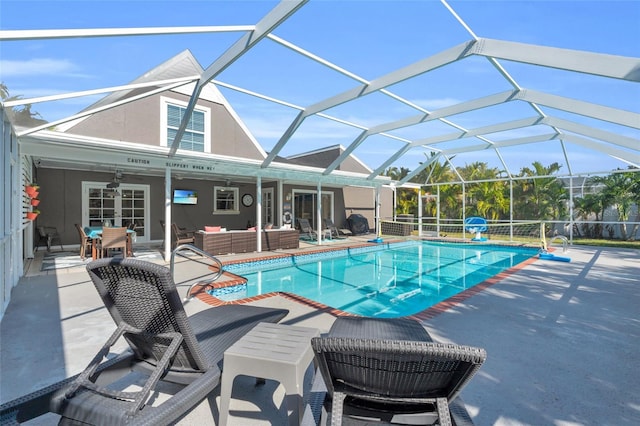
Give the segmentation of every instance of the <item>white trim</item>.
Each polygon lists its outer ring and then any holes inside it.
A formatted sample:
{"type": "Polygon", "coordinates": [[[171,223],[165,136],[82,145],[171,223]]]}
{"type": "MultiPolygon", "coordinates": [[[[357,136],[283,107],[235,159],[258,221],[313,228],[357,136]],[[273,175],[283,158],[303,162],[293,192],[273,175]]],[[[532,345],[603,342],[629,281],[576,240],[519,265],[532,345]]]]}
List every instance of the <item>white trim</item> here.
{"type": "Polygon", "coordinates": [[[265,214],[265,210],[268,209],[268,214],[270,217],[269,221],[272,225],[277,226],[274,207],[276,203],[274,195],[274,189],[270,187],[262,188],[261,201],[261,212],[263,220],[263,224],[264,226],[267,222],[265,214]],[[265,201],[267,198],[269,201],[269,205],[265,205],[265,201]]]}
{"type": "Polygon", "coordinates": [[[213,203],[212,215],[236,214],[240,214],[239,207],[239,189],[240,188],[236,187],[214,186],[213,203]],[[217,210],[217,198],[218,190],[222,190],[229,191],[233,192],[234,196],[233,205],[233,209],[229,210],[217,210]]]}
{"type": "MultiPolygon", "coordinates": [[[[318,190],[298,189],[293,188],[291,192],[292,194],[291,207],[291,211],[293,218],[299,218],[295,211],[295,198],[297,194],[311,194],[317,197],[318,190]]],[[[330,190],[329,191],[321,190],[321,196],[328,195],[330,196],[330,202],[331,204],[330,208],[329,217],[332,221],[334,220],[335,200],[335,192],[330,190]]],[[[316,211],[313,211],[313,217],[315,218],[316,211]]],[[[291,225],[295,227],[295,223],[291,225]]]]}
{"type": "MultiPolygon", "coordinates": [[[[123,189],[140,190],[144,192],[144,230],[136,238],[136,243],[144,243],[150,241],[150,185],[146,184],[139,184],[121,183],[118,189],[119,191],[123,189]]],[[[104,189],[108,182],[86,181],[82,181],[81,186],[81,226],[85,227],[90,225],[89,220],[89,206],[88,199],[89,189],[94,188],[104,189]]],[[[119,215],[119,220],[121,220],[122,206],[120,197],[116,197],[114,205],[115,215],[119,215]]],[[[126,226],[126,224],[120,223],[119,226],[126,226]]]]}
{"type": "Polygon", "coordinates": [[[372,187],[384,183],[391,183],[391,178],[384,176],[378,176],[370,180],[367,174],[337,170],[326,176],[322,175],[322,168],[294,164],[274,162],[266,169],[261,168],[262,160],[258,160],[189,151],[181,151],[171,159],[167,159],[168,148],[154,145],[146,145],[114,140],[48,131],[41,131],[36,134],[29,135],[21,138],[21,148],[24,153],[39,158],[63,161],[65,169],[69,168],[79,170],[98,170],[106,164],[126,170],[137,165],[131,159],[144,161],[145,168],[153,175],[154,170],[159,176],[168,164],[175,172],[187,172],[195,178],[201,175],[211,176],[212,171],[217,175],[232,176],[256,176],[260,174],[267,179],[285,179],[289,181],[297,181],[314,182],[321,178],[324,186],[331,185],[372,187]]]}

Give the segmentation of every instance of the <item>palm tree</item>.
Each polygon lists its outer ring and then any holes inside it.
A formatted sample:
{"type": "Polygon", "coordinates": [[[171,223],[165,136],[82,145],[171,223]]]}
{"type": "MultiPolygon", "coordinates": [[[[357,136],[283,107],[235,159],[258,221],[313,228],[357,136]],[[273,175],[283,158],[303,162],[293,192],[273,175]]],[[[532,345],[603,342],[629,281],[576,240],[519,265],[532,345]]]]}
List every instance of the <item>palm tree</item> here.
{"type": "MultiPolygon", "coordinates": [[[[640,173],[636,172],[631,175],[632,184],[631,188],[632,198],[636,206],[636,215],[635,222],[640,222],[640,173]]],[[[638,232],[639,227],[640,229],[640,224],[636,223],[633,227],[632,231],[630,234],[629,239],[633,241],[638,232]]]]}
{"type": "Polygon", "coordinates": [[[4,82],[0,83],[0,98],[4,101],[9,99],[9,94],[8,89],[4,82]]]}
{"type": "MultiPolygon", "coordinates": [[[[12,107],[8,112],[9,116],[12,117],[12,122],[17,125],[28,127],[34,127],[46,123],[47,121],[43,119],[40,114],[31,110],[32,104],[27,104],[20,107],[12,107]]],[[[11,96],[7,87],[3,81],[0,85],[0,95],[3,102],[15,101],[23,98],[21,95],[11,96]]]]}
{"type": "MultiPolygon", "coordinates": [[[[437,203],[440,203],[440,216],[446,218],[462,218],[460,206],[461,189],[459,185],[442,183],[452,182],[456,180],[456,176],[446,162],[434,161],[416,176],[411,180],[414,182],[433,186],[431,192],[435,192],[439,186],[439,198],[427,201],[425,208],[427,216],[434,217],[437,215],[437,203]]],[[[437,154],[432,151],[428,160],[432,160],[437,154]]]]}
{"type": "Polygon", "coordinates": [[[520,176],[530,178],[523,181],[519,187],[518,209],[522,219],[528,219],[543,220],[558,219],[566,214],[566,209],[565,202],[568,197],[568,193],[564,187],[556,178],[551,176],[560,170],[561,166],[557,161],[546,167],[537,161],[532,163],[533,168],[525,167],[521,168],[520,176]]]}
{"type": "MultiPolygon", "coordinates": [[[[415,189],[407,188],[396,188],[396,214],[409,214],[417,211],[417,192],[415,189]]],[[[403,167],[399,169],[396,167],[390,167],[385,171],[385,175],[390,177],[392,180],[399,181],[405,177],[410,173],[410,169],[403,167]]]]}
{"type": "MultiPolygon", "coordinates": [[[[579,219],[584,221],[588,221],[595,218],[596,222],[601,220],[599,215],[602,211],[602,197],[598,194],[587,194],[582,197],[574,198],[574,208],[579,219]]],[[[588,224],[584,224],[583,229],[587,237],[592,237],[601,236],[602,230],[601,226],[597,224],[591,226],[588,224]]],[[[579,230],[578,228],[578,236],[581,236],[579,230]]]]}
{"type": "Polygon", "coordinates": [[[499,176],[500,172],[497,168],[489,168],[487,163],[481,162],[476,162],[459,169],[460,175],[466,180],[487,180],[482,182],[470,183],[467,187],[466,193],[467,199],[467,208],[466,215],[470,216],[474,215],[483,217],[494,221],[499,219],[509,210],[509,201],[506,195],[506,182],[494,180],[499,176]]]}
{"type": "Polygon", "coordinates": [[[410,169],[403,167],[402,166],[399,170],[397,167],[390,167],[385,171],[384,175],[389,177],[393,180],[398,181],[402,179],[407,176],[410,172],[410,169]]]}
{"type": "Polygon", "coordinates": [[[617,220],[620,222],[619,227],[621,237],[624,241],[629,239],[625,222],[629,220],[629,215],[633,204],[637,202],[640,198],[638,194],[639,180],[637,173],[629,172],[622,172],[620,173],[614,173],[601,179],[604,186],[602,193],[607,207],[614,207],[617,211],[618,215],[617,220]]]}

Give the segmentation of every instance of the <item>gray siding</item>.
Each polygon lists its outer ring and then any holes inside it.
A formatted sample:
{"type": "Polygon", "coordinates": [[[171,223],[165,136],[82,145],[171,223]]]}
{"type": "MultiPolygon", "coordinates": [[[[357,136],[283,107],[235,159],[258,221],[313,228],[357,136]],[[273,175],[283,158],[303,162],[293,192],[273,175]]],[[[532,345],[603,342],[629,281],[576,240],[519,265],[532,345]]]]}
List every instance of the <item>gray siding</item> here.
{"type": "MultiPolygon", "coordinates": [[[[87,118],[67,131],[69,133],[106,139],[136,143],[154,146],[160,146],[161,100],[162,95],[188,103],[189,97],[173,92],[164,92],[160,94],[106,110],[87,118]]],[[[228,156],[260,160],[265,158],[249,136],[223,104],[200,100],[198,104],[211,110],[211,137],[212,153],[228,156]]]]}
{"type": "MultiPolygon", "coordinates": [[[[37,179],[41,188],[39,198],[41,202],[38,207],[41,213],[36,220],[35,226],[56,226],[64,245],[79,244],[79,237],[74,224],[82,221],[81,190],[83,181],[103,182],[107,184],[112,178],[113,174],[42,168],[37,170],[37,179]]],[[[232,229],[245,229],[248,221],[255,224],[256,212],[255,205],[246,208],[240,203],[240,214],[213,215],[213,187],[225,184],[221,182],[189,179],[174,180],[173,189],[192,189],[198,191],[198,204],[194,206],[190,205],[172,205],[172,221],[183,227],[191,229],[202,229],[206,225],[220,225],[232,229]]],[[[162,240],[164,236],[159,222],[164,219],[164,177],[135,176],[127,178],[125,174],[124,183],[141,184],[150,185],[150,208],[149,213],[151,240],[162,240]]],[[[238,186],[240,195],[249,193],[255,196],[255,184],[243,184],[238,186]]]]}
{"type": "MultiPolygon", "coordinates": [[[[339,146],[335,146],[335,147],[324,150],[313,152],[293,158],[288,158],[289,162],[296,164],[314,167],[326,168],[345,151],[339,146]]],[[[337,170],[368,174],[370,171],[359,162],[355,160],[352,156],[349,156],[341,163],[337,170]]]]}

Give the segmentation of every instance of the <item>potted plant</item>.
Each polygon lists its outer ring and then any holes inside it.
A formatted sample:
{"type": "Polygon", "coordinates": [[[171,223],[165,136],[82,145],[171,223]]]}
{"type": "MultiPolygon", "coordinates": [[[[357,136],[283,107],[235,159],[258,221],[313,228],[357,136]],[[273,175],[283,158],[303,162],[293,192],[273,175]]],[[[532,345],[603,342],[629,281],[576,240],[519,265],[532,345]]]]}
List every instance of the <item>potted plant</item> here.
{"type": "Polygon", "coordinates": [[[30,202],[33,207],[34,205],[34,207],[39,205],[40,201],[39,199],[32,198],[30,202]]]}
{"type": "Polygon", "coordinates": [[[25,190],[28,196],[32,198],[33,198],[37,197],[39,187],[40,186],[35,183],[31,183],[25,187],[25,190]]]}
{"type": "Polygon", "coordinates": [[[30,212],[27,212],[27,219],[32,221],[36,219],[36,218],[40,213],[40,211],[36,209],[35,209],[30,212]]]}

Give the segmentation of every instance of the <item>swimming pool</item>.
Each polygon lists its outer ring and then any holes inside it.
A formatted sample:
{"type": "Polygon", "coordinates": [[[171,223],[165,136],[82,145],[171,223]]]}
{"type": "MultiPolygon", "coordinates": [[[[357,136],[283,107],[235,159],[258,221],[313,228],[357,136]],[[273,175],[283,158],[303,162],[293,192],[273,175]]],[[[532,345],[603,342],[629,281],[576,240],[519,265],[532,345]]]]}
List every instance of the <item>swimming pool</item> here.
{"type": "Polygon", "coordinates": [[[287,267],[277,267],[278,263],[235,266],[233,272],[247,278],[247,284],[209,291],[214,296],[223,300],[233,300],[273,292],[289,292],[340,310],[359,315],[375,317],[397,317],[415,314],[424,310],[536,255],[539,249],[480,244],[464,244],[433,242],[412,242],[401,244],[392,244],[383,249],[357,251],[352,249],[342,251],[341,255],[328,253],[312,256],[296,256],[287,267]]]}

